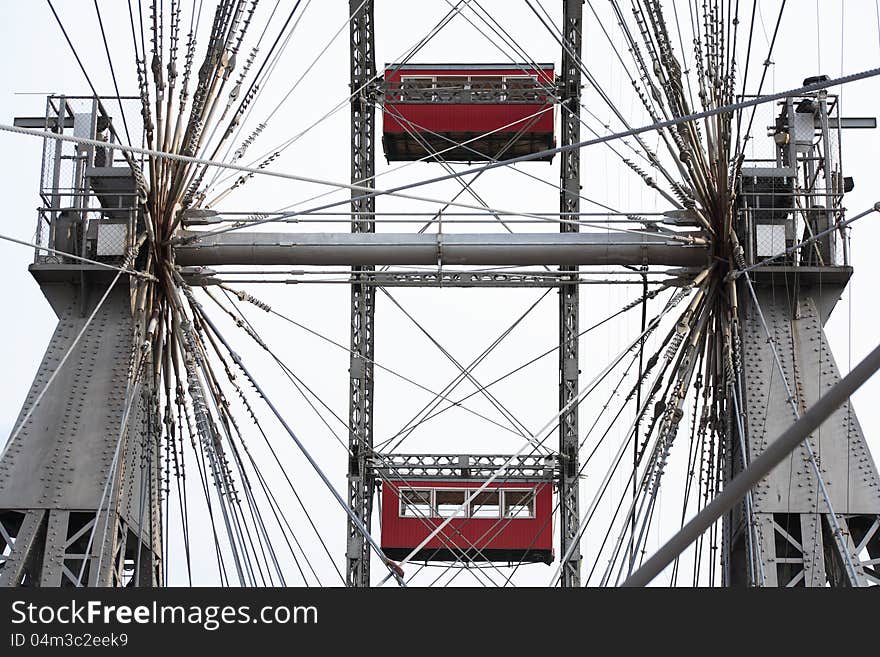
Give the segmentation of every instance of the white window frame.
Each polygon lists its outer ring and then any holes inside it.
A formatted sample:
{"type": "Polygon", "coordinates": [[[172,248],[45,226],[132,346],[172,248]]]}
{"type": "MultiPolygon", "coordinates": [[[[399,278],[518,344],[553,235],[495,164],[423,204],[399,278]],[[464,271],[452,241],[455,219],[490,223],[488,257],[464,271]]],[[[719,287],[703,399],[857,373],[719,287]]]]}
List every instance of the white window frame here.
{"type": "Polygon", "coordinates": [[[503,101],[507,99],[507,85],[509,80],[530,80],[533,84],[535,89],[533,93],[538,94],[540,89],[540,81],[538,75],[523,74],[511,75],[504,75],[493,73],[482,73],[480,74],[447,74],[421,75],[413,74],[409,75],[401,74],[400,79],[401,90],[400,93],[401,100],[404,96],[402,88],[407,80],[416,79],[431,80],[431,101],[436,100],[438,87],[442,86],[442,80],[445,78],[464,78],[466,81],[462,91],[473,91],[472,83],[476,78],[487,77],[497,78],[501,80],[502,87],[500,90],[500,100],[503,101]]]}
{"type": "MultiPolygon", "coordinates": [[[[488,488],[480,492],[483,493],[492,492],[498,494],[498,514],[495,516],[477,516],[473,515],[473,509],[474,501],[472,501],[468,504],[467,515],[468,518],[479,519],[488,519],[497,518],[499,519],[503,517],[503,496],[502,491],[505,489],[499,488],[488,488]]],[[[471,491],[476,491],[478,488],[472,488],[471,491]]]]}
{"type": "Polygon", "coordinates": [[[427,80],[431,80],[431,86],[423,90],[430,95],[431,101],[435,100],[437,83],[436,76],[430,75],[400,75],[400,84],[399,95],[401,100],[405,99],[403,86],[407,80],[418,79],[427,80]]]}
{"type": "MultiPolygon", "coordinates": [[[[433,502],[432,507],[433,517],[438,518],[447,518],[451,517],[462,518],[470,518],[469,511],[470,513],[469,505],[466,505],[465,514],[441,515],[436,500],[436,494],[438,491],[449,492],[464,492],[464,502],[469,498],[468,491],[472,491],[477,489],[472,489],[457,487],[439,487],[433,489],[434,494],[432,500],[433,502]]],[[[460,508],[460,504],[455,508],[460,508]]]]}
{"type": "MultiPolygon", "coordinates": [[[[417,518],[433,517],[434,505],[434,489],[429,487],[405,486],[407,487],[399,487],[398,491],[399,509],[399,518],[417,518]],[[404,491],[424,491],[428,493],[428,513],[426,516],[417,514],[409,515],[404,512],[405,508],[410,505],[404,501],[404,491]]],[[[415,506],[412,507],[415,511],[415,506]]]]}
{"type": "Polygon", "coordinates": [[[538,487],[498,488],[490,488],[481,492],[497,492],[499,496],[499,510],[497,516],[473,516],[473,501],[469,502],[464,515],[440,515],[436,500],[436,491],[455,492],[464,491],[466,500],[479,488],[446,487],[409,486],[400,486],[398,490],[398,518],[447,518],[452,517],[474,519],[505,519],[512,520],[536,518],[538,487]],[[424,491],[428,493],[429,511],[428,515],[407,515],[403,512],[408,505],[404,500],[404,491],[424,491]],[[525,493],[531,495],[529,513],[525,515],[506,515],[507,502],[506,498],[508,493],[525,493]]]}
{"type": "Polygon", "coordinates": [[[530,488],[505,488],[501,489],[504,493],[502,497],[501,517],[507,519],[533,519],[536,517],[537,487],[530,488]],[[528,515],[507,515],[506,511],[507,507],[507,493],[514,493],[524,493],[531,494],[531,501],[528,515]]]}
{"type": "MultiPolygon", "coordinates": [[[[513,80],[530,80],[534,87],[533,93],[537,96],[540,91],[540,82],[537,75],[531,75],[524,74],[520,75],[515,75],[503,76],[503,94],[504,100],[508,99],[510,90],[508,85],[508,81],[513,80]]],[[[522,91],[526,90],[517,90],[522,91]]]]}

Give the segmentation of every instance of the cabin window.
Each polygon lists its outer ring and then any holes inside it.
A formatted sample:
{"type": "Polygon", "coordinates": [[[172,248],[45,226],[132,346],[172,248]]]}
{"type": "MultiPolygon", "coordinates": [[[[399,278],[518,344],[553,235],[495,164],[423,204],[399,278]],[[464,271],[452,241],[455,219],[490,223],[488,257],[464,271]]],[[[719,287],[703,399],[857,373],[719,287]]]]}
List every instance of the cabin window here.
{"type": "Polygon", "coordinates": [[[470,507],[470,517],[477,518],[496,518],[500,516],[501,503],[500,500],[500,492],[496,490],[495,491],[487,490],[477,494],[472,501],[470,507]]]}
{"type": "Polygon", "coordinates": [[[401,76],[398,93],[391,92],[399,100],[419,103],[442,102],[450,103],[493,102],[546,102],[546,94],[536,76],[522,75],[509,76],[487,75],[458,75],[412,76],[401,76]]]}
{"type": "Polygon", "coordinates": [[[470,96],[468,76],[450,76],[437,76],[435,85],[436,99],[442,102],[469,102],[470,96]]]}
{"type": "Polygon", "coordinates": [[[442,488],[418,488],[400,487],[399,492],[400,508],[400,516],[414,518],[444,517],[475,518],[535,518],[535,489],[491,489],[475,493],[475,488],[464,489],[442,488]],[[473,498],[465,510],[456,516],[457,512],[472,494],[473,498]]]}
{"type": "Polygon", "coordinates": [[[434,81],[433,77],[403,76],[401,82],[400,87],[401,99],[405,101],[418,102],[431,102],[433,99],[433,91],[434,81]]]}
{"type": "Polygon", "coordinates": [[[403,517],[415,517],[424,518],[432,516],[432,508],[431,499],[432,493],[431,489],[417,489],[405,488],[400,490],[400,515],[403,517]]]}
{"type": "Polygon", "coordinates": [[[511,518],[529,518],[535,516],[535,508],[534,504],[535,494],[535,490],[509,490],[505,489],[503,492],[504,502],[504,517],[511,518]]]}
{"type": "MultiPolygon", "coordinates": [[[[440,517],[450,517],[456,514],[459,508],[464,504],[468,494],[467,490],[443,489],[435,489],[435,506],[436,514],[440,517]]],[[[466,512],[458,515],[461,516],[466,516],[466,512]]]]}
{"type": "Polygon", "coordinates": [[[516,102],[534,102],[539,99],[537,79],[531,76],[509,76],[505,78],[506,100],[516,102]]]}
{"type": "Polygon", "coordinates": [[[498,76],[472,76],[470,85],[472,101],[477,102],[496,102],[501,99],[501,93],[503,82],[502,77],[498,76]]]}

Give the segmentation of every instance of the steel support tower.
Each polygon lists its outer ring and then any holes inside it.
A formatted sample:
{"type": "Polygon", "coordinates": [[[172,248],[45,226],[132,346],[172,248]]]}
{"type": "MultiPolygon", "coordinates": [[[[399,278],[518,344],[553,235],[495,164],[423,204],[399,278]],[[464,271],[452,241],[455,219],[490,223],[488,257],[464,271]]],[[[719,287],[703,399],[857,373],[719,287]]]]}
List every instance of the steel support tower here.
{"type": "Polygon", "coordinates": [[[127,390],[133,330],[129,284],[124,277],[117,282],[87,328],[81,332],[110,282],[105,275],[73,265],[34,265],[35,274],[60,319],[14,428],[15,440],[9,443],[0,461],[0,549],[0,585],[52,587],[67,586],[155,586],[162,583],[160,519],[158,505],[160,474],[147,390],[127,390]],[[125,407],[134,401],[129,414],[125,407]]]}
{"type": "MultiPolygon", "coordinates": [[[[579,369],[578,335],[579,331],[579,285],[575,283],[561,286],[559,292],[559,407],[562,412],[559,419],[559,444],[560,466],[559,491],[560,557],[565,559],[561,572],[561,585],[565,587],[579,587],[581,556],[576,533],[579,523],[578,449],[579,445],[577,404],[579,369]]],[[[583,0],[563,0],[562,61],[560,84],[560,101],[561,147],[580,142],[581,50],[583,0]]],[[[564,233],[579,232],[577,220],[580,209],[580,149],[571,149],[560,154],[560,231],[564,233]],[[573,222],[565,222],[566,217],[574,218],[573,222]]],[[[563,269],[577,271],[577,266],[563,269]]]]}
{"type": "MultiPolygon", "coordinates": [[[[765,477],[752,493],[753,572],[750,576],[746,518],[742,509],[732,515],[728,583],[733,586],[749,586],[757,578],[757,585],[771,587],[801,586],[814,587],[880,584],[874,572],[880,559],[880,478],[850,401],[838,408],[789,458],[765,477]],[[808,444],[815,458],[835,517],[830,511],[812,464],[808,444]]],[[[744,417],[748,440],[749,459],[757,456],[841,377],[830,349],[823,326],[847,282],[835,282],[832,271],[827,279],[799,280],[799,273],[761,273],[768,278],[756,280],[757,305],[749,302],[743,314],[744,389],[747,402],[744,417]]],[[[737,449],[729,460],[740,461],[737,449]]]]}
{"type": "MultiPolygon", "coordinates": [[[[349,407],[348,501],[351,508],[366,528],[370,530],[375,477],[370,465],[373,443],[373,378],[375,286],[353,282],[351,289],[351,337],[349,407]]],[[[351,141],[351,182],[356,185],[373,187],[375,167],[375,111],[372,99],[374,79],[376,75],[374,40],[374,0],[349,0],[350,17],[351,141]]],[[[356,587],[368,587],[370,583],[370,555],[368,543],[354,522],[347,518],[346,585],[356,587]]],[[[351,208],[352,212],[351,233],[371,233],[375,231],[374,216],[375,198],[353,190],[351,208]]],[[[371,266],[356,267],[353,272],[373,271],[371,266]]]]}
{"type": "MultiPolygon", "coordinates": [[[[838,103],[824,91],[780,102],[774,125],[775,158],[745,162],[740,181],[740,220],[745,248],[745,262],[754,268],[750,280],[740,280],[738,287],[743,345],[740,377],[744,400],[740,413],[747,455],[743,458],[740,440],[727,440],[727,471],[734,474],[812,406],[841,377],[823,328],[853,273],[846,259],[846,236],[843,230],[831,230],[842,218],[843,194],[851,188],[852,180],[844,178],[839,159],[840,129],[866,127],[858,121],[829,115],[838,103]],[[812,235],[823,235],[797,255],[777,255],[812,235]]],[[[876,573],[880,558],[880,478],[849,400],[837,410],[752,492],[750,511],[745,502],[728,516],[725,528],[725,580],[732,586],[857,586],[880,583],[876,573]]]]}
{"type": "MultiPolygon", "coordinates": [[[[155,586],[162,583],[161,468],[158,451],[157,409],[151,407],[149,376],[142,377],[145,382],[129,386],[137,325],[129,277],[99,266],[40,252],[30,270],[59,320],[0,461],[0,586],[155,586]]],[[[130,255],[133,229],[139,213],[135,180],[130,166],[115,166],[93,147],[83,148],[46,140],[41,195],[49,206],[37,229],[57,251],[107,260],[117,265],[130,255]],[[98,199],[101,208],[90,206],[89,199],[98,199]]],[[[46,115],[36,120],[56,132],[93,138],[98,121],[109,117],[97,98],[53,96],[48,99],[46,115]]],[[[148,354],[143,371],[151,370],[148,354]]],[[[18,119],[27,125],[34,119],[18,119]]]]}

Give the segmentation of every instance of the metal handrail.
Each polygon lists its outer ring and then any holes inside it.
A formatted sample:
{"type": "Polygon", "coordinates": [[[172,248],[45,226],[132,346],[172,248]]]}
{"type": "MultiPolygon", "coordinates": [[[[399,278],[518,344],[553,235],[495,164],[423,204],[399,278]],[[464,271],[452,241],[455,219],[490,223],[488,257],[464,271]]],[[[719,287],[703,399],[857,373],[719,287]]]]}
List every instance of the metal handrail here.
{"type": "Polygon", "coordinates": [[[386,102],[392,102],[396,104],[425,104],[429,103],[452,104],[546,104],[552,96],[557,95],[554,85],[543,85],[536,82],[532,85],[510,85],[509,81],[487,82],[470,82],[459,85],[438,85],[432,82],[430,86],[418,83],[387,81],[380,85],[386,102]]]}

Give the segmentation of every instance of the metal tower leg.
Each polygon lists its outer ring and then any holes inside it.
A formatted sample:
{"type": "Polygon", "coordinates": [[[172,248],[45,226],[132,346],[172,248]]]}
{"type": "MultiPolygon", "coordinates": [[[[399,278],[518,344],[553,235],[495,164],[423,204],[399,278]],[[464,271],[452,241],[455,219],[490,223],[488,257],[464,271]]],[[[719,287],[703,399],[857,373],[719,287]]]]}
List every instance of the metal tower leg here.
{"type": "MultiPolygon", "coordinates": [[[[560,99],[561,131],[561,147],[580,141],[579,117],[581,79],[580,64],[581,50],[582,0],[563,0],[563,44],[560,99]]],[[[568,554],[571,545],[578,540],[576,534],[579,521],[578,453],[578,410],[576,406],[560,415],[559,430],[560,478],[559,483],[560,507],[560,556],[568,554]]],[[[566,407],[577,397],[579,368],[578,357],[578,337],[579,290],[576,284],[561,286],[559,293],[559,315],[560,349],[559,353],[560,387],[559,405],[561,410],[566,407]]],[[[579,212],[580,182],[580,152],[575,149],[561,153],[560,182],[560,210],[563,220],[568,213],[576,219],[579,212]]],[[[580,586],[580,547],[574,547],[561,572],[561,585],[565,587],[580,586]]],[[[578,223],[560,223],[560,232],[578,232],[578,223]]],[[[578,267],[566,268],[575,271],[578,267]]]]}
{"type": "MultiPolygon", "coordinates": [[[[851,584],[839,545],[845,544],[860,584],[879,583],[878,568],[880,561],[880,478],[850,403],[846,403],[834,412],[808,440],[815,455],[844,541],[835,540],[834,527],[804,444],[765,478],[753,492],[756,559],[761,561],[764,586],[846,586],[851,584]]],[[[799,415],[841,378],[823,330],[823,323],[842,288],[831,286],[802,290],[792,298],[784,285],[759,288],[756,295],[773,343],[769,343],[755,306],[746,308],[742,325],[746,406],[745,420],[750,458],[754,458],[795,419],[771,346],[775,346],[799,415]]],[[[750,583],[745,563],[745,514],[741,510],[728,517],[731,534],[729,584],[744,586],[750,583]]],[[[789,291],[798,285],[789,279],[789,291]]]]}
{"type": "Polygon", "coordinates": [[[60,319],[15,426],[23,426],[13,442],[7,445],[0,466],[0,586],[73,586],[79,584],[97,586],[156,585],[161,583],[161,550],[150,534],[160,521],[156,492],[159,474],[155,450],[149,450],[145,428],[146,400],[141,393],[128,420],[127,437],[121,444],[115,469],[111,471],[120,432],[132,344],[132,326],[128,282],[119,281],[36,407],[34,403],[84,325],[103,289],[55,283],[43,286],[60,319]],[[150,487],[152,505],[141,504],[142,486],[150,487]],[[136,580],[134,570],[139,561],[140,573],[136,580]]]}
{"type": "MultiPolygon", "coordinates": [[[[369,285],[352,284],[351,293],[351,353],[350,364],[348,493],[350,506],[366,528],[370,530],[375,479],[368,461],[373,446],[372,421],[373,393],[373,331],[375,288],[369,285]]],[[[370,96],[376,72],[375,66],[373,20],[373,1],[350,0],[349,8],[353,18],[350,23],[350,52],[352,99],[351,104],[351,179],[354,184],[373,186],[375,158],[375,114],[370,96]]],[[[370,586],[370,558],[369,545],[350,517],[347,521],[347,550],[346,585],[356,587],[370,586]]],[[[361,192],[353,192],[351,229],[353,233],[374,231],[374,198],[357,199],[361,192]]],[[[353,271],[370,271],[373,267],[353,267],[353,271]]]]}

